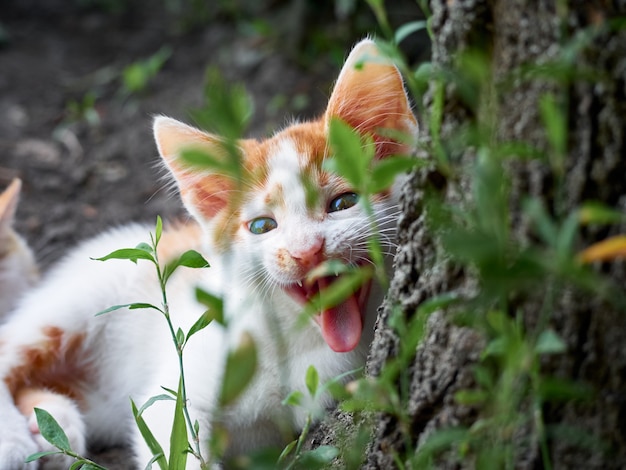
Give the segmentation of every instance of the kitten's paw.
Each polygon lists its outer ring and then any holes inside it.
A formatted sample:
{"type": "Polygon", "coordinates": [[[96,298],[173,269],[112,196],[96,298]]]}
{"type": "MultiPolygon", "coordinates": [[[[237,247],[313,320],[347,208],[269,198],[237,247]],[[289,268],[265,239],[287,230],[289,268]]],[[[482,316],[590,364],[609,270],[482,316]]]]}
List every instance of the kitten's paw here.
{"type": "MultiPolygon", "coordinates": [[[[79,455],[84,455],[86,451],[85,425],[82,416],[75,403],[71,400],[65,397],[58,395],[51,395],[46,401],[39,404],[38,407],[44,409],[56,420],[67,436],[72,450],[79,455]]],[[[38,451],[56,451],[58,450],[41,435],[34,411],[29,417],[28,426],[34,440],[38,447],[38,451]]],[[[74,458],[61,454],[56,454],[45,457],[41,459],[42,467],[47,470],[58,469],[68,469],[74,461],[74,458]]]]}
{"type": "Polygon", "coordinates": [[[27,433],[25,429],[21,432],[13,426],[10,426],[12,432],[11,436],[7,434],[7,429],[0,433],[0,470],[36,470],[39,466],[37,462],[25,463],[27,457],[39,451],[38,447],[32,437],[27,433]]]}

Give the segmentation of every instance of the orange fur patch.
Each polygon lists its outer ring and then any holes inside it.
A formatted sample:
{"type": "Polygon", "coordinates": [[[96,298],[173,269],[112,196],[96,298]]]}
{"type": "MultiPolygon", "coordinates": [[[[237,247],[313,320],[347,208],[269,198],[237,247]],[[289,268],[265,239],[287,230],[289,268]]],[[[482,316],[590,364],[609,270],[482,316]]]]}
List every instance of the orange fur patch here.
{"type": "Polygon", "coordinates": [[[166,263],[175,258],[181,255],[188,250],[194,250],[199,251],[201,248],[202,230],[196,222],[191,221],[187,223],[175,225],[164,230],[158,248],[158,252],[159,260],[166,263]]]}
{"type": "Polygon", "coordinates": [[[47,326],[42,329],[44,339],[35,346],[24,347],[21,351],[22,360],[21,364],[11,370],[5,379],[7,386],[14,397],[21,390],[28,388],[44,388],[67,396],[80,402],[82,395],[81,389],[89,380],[93,373],[89,359],[85,357],[84,348],[85,334],[78,334],[68,335],[60,328],[53,326],[47,326]]]}

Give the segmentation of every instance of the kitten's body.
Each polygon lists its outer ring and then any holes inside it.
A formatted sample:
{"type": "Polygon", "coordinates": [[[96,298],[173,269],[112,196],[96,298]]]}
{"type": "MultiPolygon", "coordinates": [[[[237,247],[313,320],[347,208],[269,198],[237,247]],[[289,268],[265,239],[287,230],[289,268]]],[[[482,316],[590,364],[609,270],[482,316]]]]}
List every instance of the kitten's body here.
{"type": "MultiPolygon", "coordinates": [[[[292,412],[280,403],[290,391],[306,389],[304,381],[307,368],[315,365],[322,382],[361,366],[372,335],[375,313],[384,293],[375,284],[367,300],[363,289],[348,300],[302,325],[301,314],[307,287],[302,285],[308,272],[325,259],[340,259],[353,264],[368,263],[367,240],[373,229],[362,205],[341,199],[352,190],[345,180],[326,172],[321,165],[327,153],[327,131],[330,118],[339,117],[375,137],[378,159],[406,149],[402,144],[376,137],[379,126],[413,134],[416,128],[398,73],[392,65],[371,63],[363,67],[361,75],[355,69],[356,61],[378,53],[371,42],[365,41],[354,50],[342,72],[323,118],[312,123],[296,124],[265,141],[240,140],[247,180],[242,190],[225,176],[186,168],[180,161],[181,149],[191,146],[217,152],[217,138],[167,118],[156,118],[155,134],[160,153],[176,178],[185,204],[199,223],[167,228],[160,243],[162,263],[189,249],[201,251],[212,267],[199,270],[180,268],[168,283],[169,305],[175,327],[187,332],[205,309],[194,299],[196,285],[223,298],[228,330],[214,323],[191,338],[184,352],[188,399],[192,420],[198,420],[203,451],[206,457],[208,436],[216,419],[230,432],[230,455],[283,441],[284,423],[296,431],[304,424],[304,411],[292,412]],[[245,331],[254,338],[259,361],[253,382],[235,404],[214,415],[226,353],[240,342],[245,331]],[[318,188],[318,202],[308,203],[303,176],[318,188]],[[343,210],[328,209],[337,200],[343,210]],[[240,196],[233,206],[233,192],[240,196]]],[[[94,318],[94,313],[118,303],[148,302],[160,305],[161,295],[152,264],[143,261],[135,265],[119,260],[102,263],[89,260],[122,247],[131,247],[147,240],[150,227],[130,226],[103,235],[80,246],[46,278],[39,289],[23,301],[9,322],[0,331],[0,375],[3,379],[0,396],[0,469],[20,469],[27,454],[50,447],[38,435],[32,407],[48,409],[65,429],[76,451],[83,452],[87,441],[106,445],[126,442],[130,434],[140,468],[152,457],[131,418],[128,396],[140,406],[150,397],[161,393],[161,386],[176,390],[178,377],[176,352],[164,319],[152,310],[121,311],[94,318]]],[[[146,410],[144,416],[159,442],[168,447],[174,403],[161,401],[146,410]]],[[[390,238],[398,208],[394,191],[374,196],[373,207],[383,238],[390,238]]],[[[198,463],[190,456],[187,468],[197,468],[198,463]]],[[[331,281],[319,278],[318,287],[331,281]]]]}
{"type": "Polygon", "coordinates": [[[17,234],[13,228],[14,219],[21,187],[20,179],[15,179],[0,195],[0,318],[4,317],[14,306],[23,293],[30,287],[34,285],[38,277],[38,273],[33,254],[23,239],[17,234]]]}

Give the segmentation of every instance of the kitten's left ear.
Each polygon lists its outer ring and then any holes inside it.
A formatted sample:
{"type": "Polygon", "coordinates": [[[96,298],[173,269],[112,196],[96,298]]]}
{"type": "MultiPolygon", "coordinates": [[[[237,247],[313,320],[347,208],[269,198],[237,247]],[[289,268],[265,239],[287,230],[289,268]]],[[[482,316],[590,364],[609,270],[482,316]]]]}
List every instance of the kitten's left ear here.
{"type": "Polygon", "coordinates": [[[191,214],[198,218],[208,220],[213,218],[228,203],[227,195],[233,186],[232,180],[226,176],[191,166],[183,160],[182,153],[186,150],[194,149],[203,151],[214,157],[218,157],[224,153],[223,143],[220,138],[190,126],[171,118],[160,116],[155,118],[153,127],[155,140],[160,154],[164,161],[176,180],[184,203],[191,214]]]}
{"type": "Polygon", "coordinates": [[[401,143],[392,137],[392,132],[401,132],[410,141],[416,137],[418,126],[407,96],[400,73],[393,63],[383,55],[373,40],[367,39],[358,43],[350,53],[340,73],[330,98],[324,118],[327,127],[333,117],[340,118],[359,131],[373,136],[377,144],[377,158],[381,158],[393,153],[411,152],[412,142],[401,143]]]}
{"type": "Polygon", "coordinates": [[[15,178],[7,188],[0,195],[0,230],[9,230],[13,224],[17,207],[22,182],[19,178],[15,178]]]}

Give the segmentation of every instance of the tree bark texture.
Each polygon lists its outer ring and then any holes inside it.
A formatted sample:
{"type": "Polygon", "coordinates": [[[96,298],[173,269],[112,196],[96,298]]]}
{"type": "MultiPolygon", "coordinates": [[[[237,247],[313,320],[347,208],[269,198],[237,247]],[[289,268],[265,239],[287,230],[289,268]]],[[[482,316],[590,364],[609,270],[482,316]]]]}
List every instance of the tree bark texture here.
{"type": "MultiPolygon", "coordinates": [[[[614,19],[626,16],[626,2],[602,0],[549,1],[545,0],[432,0],[431,4],[433,41],[432,63],[436,69],[450,67],[459,53],[470,48],[481,48],[489,54],[493,80],[501,81],[528,65],[548,64],[572,50],[570,60],[575,74],[563,81],[551,76],[518,77],[499,91],[487,110],[493,114],[498,141],[523,141],[550,154],[550,145],[540,113],[540,99],[547,93],[554,93],[567,103],[567,149],[560,166],[538,159],[515,159],[505,164],[510,183],[509,204],[513,238],[522,244],[536,236],[521,210],[523,198],[536,197],[552,210],[565,214],[576,210],[586,200],[600,201],[626,214],[626,30],[609,26],[614,19]]],[[[543,421],[549,429],[569,429],[594,438],[594,446],[559,437],[558,433],[548,434],[543,457],[538,438],[539,430],[533,420],[516,429],[515,468],[560,468],[611,469],[626,468],[626,312],[600,296],[571,287],[557,293],[548,323],[566,343],[566,351],[541,362],[544,373],[590,387],[592,399],[562,401],[543,405],[543,421]]],[[[434,431],[455,426],[472,426],[481,416],[481,408],[458,404],[454,394],[475,384],[473,365],[479,361],[486,340],[477,330],[457,325],[443,308],[430,316],[426,336],[417,348],[407,371],[408,393],[407,423],[390,414],[378,413],[372,420],[371,436],[363,469],[396,469],[398,460],[406,462],[434,431]]],[[[425,221],[428,209],[424,203],[425,190],[438,191],[447,205],[459,204],[461,194],[470,192],[470,175],[462,175],[451,182],[433,170],[421,169],[413,173],[404,193],[403,213],[399,222],[400,244],[388,299],[382,310],[367,366],[368,373],[375,377],[400,350],[399,336],[388,320],[397,309],[408,319],[427,298],[450,292],[469,298],[476,292],[478,280],[473,272],[448,259],[440,248],[439,235],[430,231],[425,221]]],[[[447,85],[441,130],[441,141],[454,140],[475,113],[459,98],[453,85],[447,85]]],[[[541,301],[545,291],[515,299],[515,314],[520,315],[525,329],[530,332],[540,321],[541,301]]],[[[574,244],[577,251],[613,235],[626,233],[626,222],[619,225],[581,227],[574,244]]],[[[626,282],[626,265],[622,258],[592,266],[596,271],[608,275],[623,292],[626,282]]],[[[478,465],[472,458],[445,454],[435,461],[436,468],[473,468],[478,465]]],[[[346,414],[336,413],[337,426],[325,424],[321,443],[331,443],[351,422],[346,414]]],[[[478,156],[470,145],[452,158],[468,169],[478,156]]],[[[422,103],[427,112],[433,108],[432,86],[422,103]]],[[[423,125],[421,140],[427,143],[431,137],[423,125]]]]}

